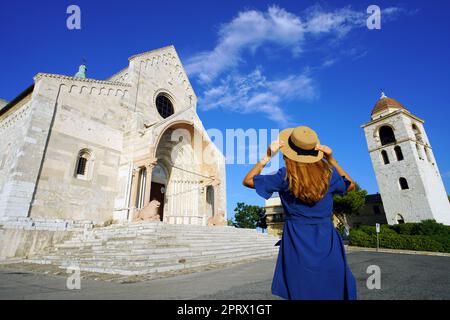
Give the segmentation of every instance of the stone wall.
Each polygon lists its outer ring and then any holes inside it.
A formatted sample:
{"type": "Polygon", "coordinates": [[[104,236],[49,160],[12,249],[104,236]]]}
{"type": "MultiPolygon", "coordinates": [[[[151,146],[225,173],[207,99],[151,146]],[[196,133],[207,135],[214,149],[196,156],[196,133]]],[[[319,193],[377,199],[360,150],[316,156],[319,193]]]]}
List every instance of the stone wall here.
{"type": "Polygon", "coordinates": [[[125,128],[127,116],[127,108],[122,103],[128,98],[127,87],[118,86],[103,82],[88,82],[81,79],[72,78],[68,79],[63,78],[41,77],[39,81],[42,94],[58,90],[57,97],[55,103],[56,107],[48,142],[45,152],[42,167],[40,172],[30,216],[34,218],[51,218],[81,220],[87,219],[99,222],[111,219],[116,195],[117,179],[119,163],[123,142],[123,132],[125,128]],[[88,150],[91,156],[88,165],[88,172],[85,178],[76,177],[76,168],[79,154],[81,150],[88,150]]]}
{"type": "Polygon", "coordinates": [[[26,258],[42,251],[66,240],[70,239],[77,234],[93,229],[93,223],[89,221],[60,220],[56,219],[37,219],[17,217],[10,217],[3,219],[0,223],[0,259],[15,258],[26,258]]]}

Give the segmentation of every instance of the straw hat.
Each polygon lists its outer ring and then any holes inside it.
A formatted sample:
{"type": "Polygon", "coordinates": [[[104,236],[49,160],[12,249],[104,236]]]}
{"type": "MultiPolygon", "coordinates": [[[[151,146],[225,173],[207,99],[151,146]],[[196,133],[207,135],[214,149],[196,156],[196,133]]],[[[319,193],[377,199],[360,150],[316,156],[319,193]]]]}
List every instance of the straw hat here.
{"type": "Polygon", "coordinates": [[[288,128],[282,131],[279,135],[279,140],[283,140],[284,144],[279,150],[288,158],[295,161],[303,163],[312,163],[320,161],[323,157],[323,152],[321,151],[315,150],[316,145],[320,143],[317,135],[315,131],[308,127],[304,126],[299,126],[295,128],[288,128]]]}

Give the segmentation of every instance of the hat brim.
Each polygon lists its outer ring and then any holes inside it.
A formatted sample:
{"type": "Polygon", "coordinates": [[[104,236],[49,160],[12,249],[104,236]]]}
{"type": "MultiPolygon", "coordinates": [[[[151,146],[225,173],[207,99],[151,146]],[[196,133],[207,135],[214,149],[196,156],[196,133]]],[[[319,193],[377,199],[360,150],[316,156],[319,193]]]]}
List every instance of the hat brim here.
{"type": "MultiPolygon", "coordinates": [[[[303,155],[298,155],[296,151],[289,147],[288,140],[294,128],[289,128],[282,130],[279,135],[279,139],[281,142],[282,140],[284,145],[280,148],[280,152],[288,158],[294,161],[302,163],[314,163],[320,161],[323,157],[323,152],[319,150],[317,156],[303,155]]],[[[318,141],[318,145],[320,143],[319,139],[318,141]]]]}

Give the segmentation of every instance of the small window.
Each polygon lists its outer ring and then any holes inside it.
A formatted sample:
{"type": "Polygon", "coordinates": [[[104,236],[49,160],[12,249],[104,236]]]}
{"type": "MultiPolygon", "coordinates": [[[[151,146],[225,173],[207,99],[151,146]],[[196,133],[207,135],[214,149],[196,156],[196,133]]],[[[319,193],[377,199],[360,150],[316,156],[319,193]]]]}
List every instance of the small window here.
{"type": "Polygon", "coordinates": [[[386,145],[391,143],[395,143],[396,141],[395,135],[393,130],[392,127],[388,126],[382,126],[379,130],[379,138],[380,136],[381,145],[386,145]]]}
{"type": "Polygon", "coordinates": [[[395,219],[396,219],[397,224],[404,224],[405,222],[403,216],[399,214],[397,214],[395,219]]]}
{"type": "Polygon", "coordinates": [[[422,134],[420,130],[416,124],[412,124],[412,127],[416,140],[420,142],[423,142],[422,135],[422,134]]]}
{"type": "Polygon", "coordinates": [[[166,118],[170,116],[174,113],[174,110],[173,105],[171,101],[167,96],[163,94],[159,94],[156,99],[156,106],[158,111],[161,116],[161,117],[166,118]]]}
{"type": "Polygon", "coordinates": [[[87,158],[85,156],[81,156],[78,161],[77,171],[77,175],[84,175],[86,174],[86,170],[87,158]]]}
{"type": "Polygon", "coordinates": [[[407,180],[403,177],[402,176],[399,180],[399,183],[401,190],[405,190],[409,189],[409,188],[407,180]]]}
{"type": "Polygon", "coordinates": [[[400,146],[396,146],[394,149],[396,156],[398,161],[400,161],[404,160],[404,157],[400,146]]]}
{"type": "Polygon", "coordinates": [[[92,159],[92,155],[90,151],[86,150],[81,150],[78,154],[76,166],[75,175],[78,178],[84,179],[88,179],[90,174],[89,170],[91,166],[92,159]]]}
{"type": "Polygon", "coordinates": [[[382,150],[381,153],[383,160],[384,164],[389,164],[390,162],[389,163],[389,158],[387,152],[384,150],[382,150]]]}

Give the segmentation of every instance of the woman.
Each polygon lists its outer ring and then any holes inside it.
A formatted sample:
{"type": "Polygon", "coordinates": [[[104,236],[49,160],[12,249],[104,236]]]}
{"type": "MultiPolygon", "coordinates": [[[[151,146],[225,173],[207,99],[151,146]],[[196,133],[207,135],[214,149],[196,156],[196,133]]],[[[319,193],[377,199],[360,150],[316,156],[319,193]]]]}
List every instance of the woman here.
{"type": "Polygon", "coordinates": [[[356,299],[356,282],[347,264],[342,240],[332,223],[333,195],[337,194],[342,195],[356,186],[349,175],[344,171],[333,157],[332,150],[328,147],[320,144],[317,134],[307,126],[284,129],[280,134],[279,139],[271,144],[265,157],[250,170],[243,182],[245,186],[256,189],[257,193],[266,199],[270,198],[273,192],[279,192],[285,215],[285,223],[272,285],[272,293],[286,299],[345,300],[356,299]],[[261,171],[279,149],[283,153],[286,166],[271,175],[260,175],[261,171]]]}

